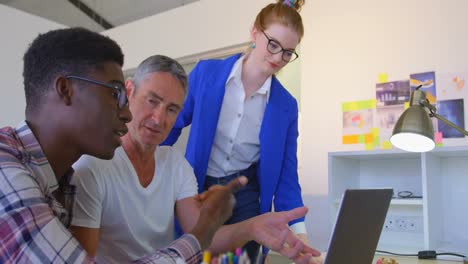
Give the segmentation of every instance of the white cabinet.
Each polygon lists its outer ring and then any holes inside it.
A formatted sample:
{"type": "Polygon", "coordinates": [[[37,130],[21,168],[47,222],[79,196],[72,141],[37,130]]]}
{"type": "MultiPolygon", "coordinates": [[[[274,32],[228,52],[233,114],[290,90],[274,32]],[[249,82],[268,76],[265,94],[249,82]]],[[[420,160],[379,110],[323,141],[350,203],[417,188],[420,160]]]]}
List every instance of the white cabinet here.
{"type": "Polygon", "coordinates": [[[441,147],[427,153],[412,153],[395,150],[360,151],[346,152],[329,152],[329,202],[332,215],[331,219],[334,224],[340,199],[345,189],[374,188],[393,187],[395,195],[401,191],[410,191],[413,195],[422,198],[393,198],[379,243],[378,249],[400,253],[414,254],[421,250],[436,250],[440,252],[453,252],[468,255],[468,146],[461,147],[441,147]]]}

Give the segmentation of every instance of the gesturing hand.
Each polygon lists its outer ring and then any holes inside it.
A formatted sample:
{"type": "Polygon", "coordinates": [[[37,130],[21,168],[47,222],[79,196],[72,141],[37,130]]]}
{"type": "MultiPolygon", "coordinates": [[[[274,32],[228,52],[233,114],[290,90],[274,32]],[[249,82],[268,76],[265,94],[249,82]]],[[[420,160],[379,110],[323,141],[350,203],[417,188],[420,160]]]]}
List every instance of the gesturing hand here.
{"type": "Polygon", "coordinates": [[[200,215],[197,223],[191,233],[198,239],[203,249],[209,246],[214,235],[214,234],[218,229],[232,215],[232,211],[235,205],[235,199],[233,194],[247,184],[247,177],[241,176],[232,180],[226,186],[216,185],[212,186],[206,191],[196,197],[196,199],[200,204],[200,215]]]}
{"type": "Polygon", "coordinates": [[[263,245],[287,257],[297,263],[320,263],[313,260],[312,256],[320,256],[320,252],[317,250],[305,244],[288,228],[288,223],[293,220],[305,216],[308,210],[306,207],[300,207],[289,211],[268,213],[249,219],[249,228],[254,240],[263,245]]]}

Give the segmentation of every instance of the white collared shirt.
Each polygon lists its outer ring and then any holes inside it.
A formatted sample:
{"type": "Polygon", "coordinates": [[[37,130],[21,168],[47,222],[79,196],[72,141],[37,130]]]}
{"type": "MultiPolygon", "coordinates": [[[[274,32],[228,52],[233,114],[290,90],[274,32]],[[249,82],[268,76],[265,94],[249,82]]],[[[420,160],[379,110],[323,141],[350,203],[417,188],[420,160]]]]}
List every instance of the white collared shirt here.
{"type": "Polygon", "coordinates": [[[226,82],[225,93],[220,113],[215,136],[208,165],[207,174],[214,177],[223,177],[247,168],[254,162],[258,162],[260,153],[260,142],[259,138],[260,130],[266,106],[268,101],[272,77],[270,76],[261,87],[247,98],[241,78],[242,72],[242,63],[246,56],[241,56],[234,65],[226,82]]]}

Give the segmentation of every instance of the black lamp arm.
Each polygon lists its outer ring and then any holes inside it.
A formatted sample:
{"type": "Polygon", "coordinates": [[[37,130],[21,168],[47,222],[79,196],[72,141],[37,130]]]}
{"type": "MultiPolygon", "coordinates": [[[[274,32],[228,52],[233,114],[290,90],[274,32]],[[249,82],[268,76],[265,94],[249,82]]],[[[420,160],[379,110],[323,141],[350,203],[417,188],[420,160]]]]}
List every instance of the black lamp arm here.
{"type": "Polygon", "coordinates": [[[440,120],[451,127],[455,129],[466,136],[468,136],[468,131],[465,130],[461,128],[442,116],[436,113],[436,107],[429,103],[430,102],[426,99],[427,100],[421,100],[420,105],[429,109],[429,115],[430,117],[434,117],[440,120]]]}

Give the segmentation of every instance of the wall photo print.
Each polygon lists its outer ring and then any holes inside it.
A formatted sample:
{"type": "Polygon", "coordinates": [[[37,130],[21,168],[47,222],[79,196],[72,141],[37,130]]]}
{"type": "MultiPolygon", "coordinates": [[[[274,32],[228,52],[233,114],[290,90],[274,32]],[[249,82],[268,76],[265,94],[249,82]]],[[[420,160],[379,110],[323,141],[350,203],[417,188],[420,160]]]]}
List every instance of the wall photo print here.
{"type": "Polygon", "coordinates": [[[402,105],[409,100],[410,96],[410,84],[409,80],[399,80],[401,81],[396,81],[376,84],[376,92],[377,106],[402,105]]]}
{"type": "Polygon", "coordinates": [[[360,110],[349,111],[343,113],[343,134],[347,135],[350,134],[363,134],[368,133],[373,126],[373,109],[358,109],[360,110]]]}
{"type": "MultiPolygon", "coordinates": [[[[463,129],[465,129],[464,114],[464,99],[456,99],[454,100],[440,100],[437,104],[437,113],[463,129]]],[[[438,129],[442,134],[443,138],[463,138],[465,135],[441,121],[438,119],[438,129]]]]}
{"type": "Polygon", "coordinates": [[[392,105],[394,106],[377,107],[376,112],[376,118],[377,122],[376,127],[380,128],[380,136],[383,143],[389,140],[392,134],[395,125],[398,119],[404,111],[404,105],[392,105]]]}
{"type": "Polygon", "coordinates": [[[421,73],[411,74],[410,76],[410,80],[411,92],[415,90],[418,86],[421,86],[420,90],[424,91],[426,94],[427,99],[428,99],[431,104],[435,104],[437,101],[436,91],[435,72],[424,72],[426,73],[421,73]]]}

